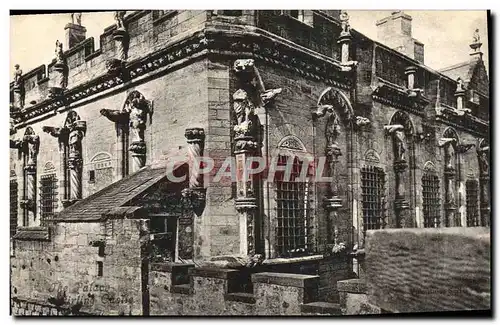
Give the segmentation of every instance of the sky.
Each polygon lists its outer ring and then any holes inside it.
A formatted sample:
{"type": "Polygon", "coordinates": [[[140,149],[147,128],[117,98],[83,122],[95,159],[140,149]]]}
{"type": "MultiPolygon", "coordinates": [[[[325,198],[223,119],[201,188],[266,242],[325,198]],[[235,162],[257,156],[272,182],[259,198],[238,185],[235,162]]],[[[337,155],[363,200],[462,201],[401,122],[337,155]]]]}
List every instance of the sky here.
{"type": "MultiPolygon", "coordinates": [[[[471,41],[474,30],[479,27],[482,43],[483,57],[488,69],[487,11],[439,11],[405,10],[404,12],[412,16],[413,37],[425,44],[425,64],[435,70],[468,60],[470,51],[469,45],[471,41]]],[[[10,64],[11,80],[16,62],[26,72],[41,65],[50,63],[53,58],[56,39],[64,42],[65,36],[64,26],[70,21],[70,14],[45,14],[41,15],[10,16],[10,64]]],[[[361,10],[348,10],[351,27],[377,41],[376,21],[390,15],[391,11],[361,10]]],[[[114,23],[113,12],[82,13],[82,24],[87,30],[87,37],[93,37],[96,49],[99,45],[99,35],[103,33],[104,29],[114,23]]],[[[67,49],[66,43],[63,49],[67,49]]]]}

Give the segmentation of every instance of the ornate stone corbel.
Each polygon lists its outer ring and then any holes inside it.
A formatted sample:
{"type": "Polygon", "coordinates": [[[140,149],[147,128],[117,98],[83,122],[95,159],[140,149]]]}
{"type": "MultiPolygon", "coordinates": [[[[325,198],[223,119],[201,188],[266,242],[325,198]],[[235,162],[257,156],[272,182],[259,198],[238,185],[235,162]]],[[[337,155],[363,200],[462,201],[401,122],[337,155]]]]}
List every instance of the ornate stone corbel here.
{"type": "Polygon", "coordinates": [[[116,23],[116,29],[113,33],[113,38],[115,42],[116,52],[114,58],[106,61],[106,67],[109,74],[113,75],[117,75],[123,77],[126,75],[125,65],[128,59],[129,39],[130,38],[124,18],[127,11],[115,11],[114,16],[116,23]]]}

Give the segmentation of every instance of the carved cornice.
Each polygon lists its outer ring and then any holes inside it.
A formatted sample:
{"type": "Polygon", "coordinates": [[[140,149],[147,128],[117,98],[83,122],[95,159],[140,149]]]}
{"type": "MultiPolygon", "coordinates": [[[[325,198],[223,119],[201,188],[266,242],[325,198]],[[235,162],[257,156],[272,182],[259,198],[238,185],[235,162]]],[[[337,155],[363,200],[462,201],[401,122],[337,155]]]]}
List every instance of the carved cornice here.
{"type": "Polygon", "coordinates": [[[479,137],[484,137],[488,135],[489,129],[489,123],[481,120],[467,113],[463,116],[457,115],[454,109],[442,106],[436,111],[436,121],[438,121],[448,125],[467,132],[479,137]]]}
{"type": "Polygon", "coordinates": [[[414,97],[409,96],[407,90],[394,84],[379,78],[379,84],[374,90],[372,94],[372,100],[395,107],[409,112],[416,115],[424,116],[424,110],[426,106],[429,102],[429,100],[421,95],[414,97]]]}
{"type": "Polygon", "coordinates": [[[341,72],[341,64],[332,59],[301,48],[283,39],[277,39],[267,32],[259,30],[258,32],[246,32],[222,31],[215,28],[211,28],[193,35],[142,58],[127,63],[126,68],[129,73],[128,79],[117,75],[104,74],[85,83],[69,89],[65,89],[59,96],[45,99],[37,104],[21,110],[16,122],[23,125],[28,124],[31,120],[48,113],[64,110],[66,106],[94,95],[119,86],[152,72],[168,66],[171,70],[176,65],[185,65],[209,54],[242,58],[246,57],[264,61],[270,64],[279,66],[287,70],[292,71],[310,79],[320,80],[330,85],[343,89],[349,89],[352,85],[352,79],[346,79],[341,72]]]}

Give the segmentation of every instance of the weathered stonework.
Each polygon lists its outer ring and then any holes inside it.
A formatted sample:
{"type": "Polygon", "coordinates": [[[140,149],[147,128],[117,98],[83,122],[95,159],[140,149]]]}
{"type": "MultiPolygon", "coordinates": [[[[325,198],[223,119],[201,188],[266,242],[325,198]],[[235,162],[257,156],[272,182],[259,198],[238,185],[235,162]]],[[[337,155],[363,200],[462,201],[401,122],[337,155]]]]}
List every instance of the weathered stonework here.
{"type": "Polygon", "coordinates": [[[231,11],[145,10],[116,14],[116,24],[105,29],[99,40],[101,49],[94,51],[94,39],[86,39],[64,51],[59,46],[56,60],[26,73],[19,73],[11,85],[11,180],[17,180],[17,225],[11,260],[11,303],[14,315],[97,315],[323,315],[381,313],[380,308],[368,302],[363,278],[367,191],[366,167],[383,174],[379,215],[381,228],[424,227],[423,175],[430,171],[439,178],[438,209],[442,226],[467,226],[465,180],[478,180],[477,200],[482,227],[490,224],[489,106],[488,81],[480,55],[475,52],[470,68],[472,72],[461,81],[427,68],[424,64],[369,39],[350,27],[346,12],[307,10],[307,22],[301,22],[286,11],[231,11]],[[278,186],[261,175],[245,176],[246,162],[259,156],[269,163],[281,156],[312,162],[307,168],[316,172],[318,158],[324,156],[326,182],[309,181],[301,202],[307,202],[307,243],[284,251],[278,241],[286,235],[277,230],[286,213],[278,186]],[[39,225],[40,177],[47,163],[58,179],[53,221],[39,225]],[[234,268],[198,267],[217,256],[237,256],[257,263],[234,268]],[[242,177],[214,178],[229,156],[242,177]],[[187,177],[178,184],[166,179],[166,164],[177,161],[175,173],[187,177]],[[200,157],[212,157],[215,169],[202,175],[200,157]],[[472,92],[479,92],[482,102],[473,103],[472,92]]]}

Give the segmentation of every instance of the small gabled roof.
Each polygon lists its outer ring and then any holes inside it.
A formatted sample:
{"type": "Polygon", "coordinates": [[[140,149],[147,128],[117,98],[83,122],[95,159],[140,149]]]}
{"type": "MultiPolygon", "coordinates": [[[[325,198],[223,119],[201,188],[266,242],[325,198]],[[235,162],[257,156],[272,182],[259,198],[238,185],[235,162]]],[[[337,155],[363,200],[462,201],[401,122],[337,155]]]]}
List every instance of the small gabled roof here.
{"type": "MultiPolygon", "coordinates": [[[[159,182],[167,179],[167,174],[166,165],[146,166],[135,173],[128,176],[81,200],[63,210],[54,217],[54,221],[65,221],[74,222],[95,220],[97,221],[101,219],[106,215],[117,211],[121,207],[139,195],[159,182]]],[[[180,169],[181,165],[174,168],[174,172],[180,169]]]]}
{"type": "Polygon", "coordinates": [[[467,62],[462,62],[439,70],[441,73],[449,77],[454,80],[456,80],[460,77],[464,82],[469,82],[472,77],[475,67],[477,63],[476,61],[465,61],[467,62]]]}

